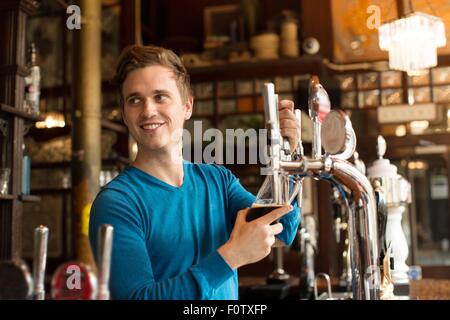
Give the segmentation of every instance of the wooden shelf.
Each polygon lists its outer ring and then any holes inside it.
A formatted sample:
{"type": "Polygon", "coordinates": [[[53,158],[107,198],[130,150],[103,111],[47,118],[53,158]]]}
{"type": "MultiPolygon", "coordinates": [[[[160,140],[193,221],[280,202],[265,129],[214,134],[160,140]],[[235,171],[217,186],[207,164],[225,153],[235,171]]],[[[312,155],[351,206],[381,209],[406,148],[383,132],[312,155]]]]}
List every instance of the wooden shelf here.
{"type": "Polygon", "coordinates": [[[448,86],[450,85],[450,82],[444,82],[442,83],[435,83],[434,82],[433,87],[448,86]]]}
{"type": "Polygon", "coordinates": [[[70,188],[66,188],[61,187],[57,188],[45,188],[33,189],[32,192],[34,194],[61,194],[70,193],[72,189],[70,188]]]}
{"type": "Polygon", "coordinates": [[[415,89],[426,88],[430,89],[436,86],[446,86],[444,85],[437,85],[433,84],[433,85],[430,83],[426,84],[418,84],[420,85],[416,84],[409,84],[406,86],[410,89],[415,89]]]}
{"type": "Polygon", "coordinates": [[[37,116],[29,114],[22,110],[20,110],[11,106],[6,105],[4,104],[0,104],[0,111],[28,120],[34,121],[36,121],[34,122],[46,120],[41,116],[37,116]]]}
{"type": "Polygon", "coordinates": [[[360,110],[375,110],[379,107],[383,105],[377,105],[375,106],[361,106],[357,108],[353,108],[353,109],[360,110]]]}
{"type": "Polygon", "coordinates": [[[16,195],[12,195],[8,194],[4,195],[0,194],[0,200],[16,200],[17,198],[17,196],[16,195]]]}
{"type": "Polygon", "coordinates": [[[71,164],[70,161],[59,161],[57,162],[32,162],[31,167],[32,165],[32,169],[36,169],[55,168],[66,167],[70,167],[71,164]]]}
{"type": "Polygon", "coordinates": [[[322,58],[316,55],[310,56],[305,55],[300,57],[292,58],[286,58],[270,60],[260,60],[248,62],[234,63],[227,63],[227,64],[202,67],[189,68],[188,71],[191,77],[192,83],[246,79],[279,76],[297,74],[318,73],[322,68],[322,58]]]}
{"type": "Polygon", "coordinates": [[[41,200],[42,199],[38,196],[32,195],[20,195],[19,198],[21,201],[29,203],[36,202],[40,202],[41,200]]]}
{"type": "Polygon", "coordinates": [[[70,127],[66,125],[65,127],[45,128],[37,128],[33,126],[29,131],[28,135],[32,136],[35,141],[39,142],[46,141],[63,136],[70,135],[71,131],[70,127]]]}

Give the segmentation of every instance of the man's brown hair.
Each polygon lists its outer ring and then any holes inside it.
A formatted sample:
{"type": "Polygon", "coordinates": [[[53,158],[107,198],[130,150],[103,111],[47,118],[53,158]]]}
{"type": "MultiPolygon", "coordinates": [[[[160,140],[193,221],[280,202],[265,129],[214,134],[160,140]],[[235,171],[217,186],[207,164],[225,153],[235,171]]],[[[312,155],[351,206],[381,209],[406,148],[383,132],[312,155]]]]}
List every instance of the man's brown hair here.
{"type": "Polygon", "coordinates": [[[133,71],[145,67],[157,65],[165,67],[172,71],[183,102],[186,102],[191,94],[190,78],[180,58],[172,51],[161,47],[153,46],[132,45],[122,50],[116,70],[116,73],[114,81],[117,86],[120,96],[120,102],[122,107],[125,103],[122,91],[122,88],[128,74],[133,71]]]}

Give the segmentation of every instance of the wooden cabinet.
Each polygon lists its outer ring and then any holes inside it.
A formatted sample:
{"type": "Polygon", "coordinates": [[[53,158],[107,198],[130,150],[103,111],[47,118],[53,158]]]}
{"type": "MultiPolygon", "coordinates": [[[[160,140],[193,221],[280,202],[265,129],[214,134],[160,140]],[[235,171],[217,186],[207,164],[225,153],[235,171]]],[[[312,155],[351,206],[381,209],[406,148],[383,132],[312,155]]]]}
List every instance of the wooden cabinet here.
{"type": "Polygon", "coordinates": [[[21,230],[23,201],[38,201],[39,197],[21,196],[22,182],[23,137],[26,129],[32,122],[40,119],[25,113],[23,103],[25,91],[24,78],[27,74],[26,63],[26,43],[25,34],[29,15],[35,11],[36,2],[29,0],[17,1],[1,1],[0,6],[0,34],[8,36],[8,41],[2,41],[0,48],[0,116],[2,130],[0,134],[0,168],[11,168],[11,173],[6,194],[0,196],[0,260],[21,258],[21,230]]]}

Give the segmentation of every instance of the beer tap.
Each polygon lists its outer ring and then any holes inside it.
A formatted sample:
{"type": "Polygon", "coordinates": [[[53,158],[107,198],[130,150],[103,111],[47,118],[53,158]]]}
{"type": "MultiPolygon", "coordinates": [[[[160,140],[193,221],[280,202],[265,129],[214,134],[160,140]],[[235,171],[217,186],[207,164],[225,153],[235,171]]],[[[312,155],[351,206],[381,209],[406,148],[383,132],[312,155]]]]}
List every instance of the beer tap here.
{"type": "MultiPolygon", "coordinates": [[[[348,218],[352,209],[352,198],[350,190],[341,185],[334,185],[333,192],[333,204],[335,216],[335,225],[336,239],[337,243],[341,243],[341,231],[344,235],[344,247],[342,253],[342,262],[343,266],[339,281],[339,287],[347,292],[351,291],[352,277],[350,245],[348,227],[348,218]]],[[[356,150],[353,154],[353,164],[361,173],[366,174],[366,167],[364,162],[359,158],[359,154],[356,150]]]]}
{"type": "Polygon", "coordinates": [[[47,254],[48,236],[48,227],[44,226],[40,226],[35,229],[34,238],[34,248],[33,271],[33,277],[34,281],[33,294],[35,300],[45,300],[45,288],[44,284],[46,265],[47,254]]]}
{"type": "Polygon", "coordinates": [[[31,299],[38,300],[45,300],[45,294],[44,283],[47,253],[48,233],[48,228],[45,226],[40,226],[35,228],[34,239],[33,269],[31,273],[25,261],[21,259],[16,259],[12,261],[0,261],[0,300],[27,300],[31,299]]]}
{"type": "MultiPolygon", "coordinates": [[[[267,122],[270,132],[270,137],[271,141],[276,141],[275,148],[271,150],[271,153],[279,153],[282,159],[287,160],[291,160],[291,152],[289,142],[288,140],[281,136],[280,127],[279,128],[278,96],[274,91],[273,83],[267,92],[267,99],[271,99],[276,108],[271,110],[271,117],[276,120],[267,122]]],[[[275,264],[274,269],[267,279],[267,283],[273,283],[277,284],[281,283],[285,283],[290,279],[290,275],[284,270],[284,260],[283,251],[284,243],[277,238],[273,248],[275,264]]],[[[284,178],[279,171],[275,169],[271,180],[277,182],[271,186],[277,185],[277,189],[272,189],[272,195],[274,203],[279,204],[284,204],[289,203],[293,200],[285,198],[289,193],[289,181],[282,178],[284,178]]]]}
{"type": "Polygon", "coordinates": [[[314,258],[317,251],[316,222],[312,214],[303,214],[298,234],[301,257],[300,284],[299,282],[300,299],[311,299],[314,287],[315,271],[314,258]]]}
{"type": "MultiPolygon", "coordinates": [[[[313,122],[313,148],[312,157],[308,157],[298,152],[289,159],[281,152],[282,147],[276,114],[277,106],[274,97],[275,93],[273,84],[266,83],[263,89],[266,123],[270,130],[270,152],[269,163],[264,172],[271,174],[272,179],[273,201],[281,204],[282,176],[304,177],[330,180],[351,190],[355,199],[355,208],[349,216],[349,228],[351,252],[353,287],[353,299],[379,299],[380,277],[378,271],[378,244],[377,221],[374,192],[369,180],[353,165],[347,161],[352,155],[356,146],[356,137],[348,117],[344,112],[337,110],[330,111],[331,104],[325,90],[319,82],[318,77],[312,77],[310,83],[308,104],[310,117],[313,122]],[[325,152],[322,156],[322,144],[325,152]]],[[[297,196],[301,196],[300,188],[296,188],[297,196]]]]}
{"type": "Polygon", "coordinates": [[[382,206],[380,206],[379,223],[382,229],[380,238],[384,243],[384,250],[383,255],[386,254],[386,248],[389,243],[392,247],[393,267],[392,278],[396,292],[407,295],[409,291],[409,281],[408,272],[409,268],[406,264],[408,253],[408,245],[401,225],[402,215],[405,209],[405,205],[411,202],[411,188],[409,182],[397,173],[397,167],[384,157],[387,149],[387,145],[385,140],[382,136],[378,136],[377,141],[377,150],[378,158],[367,170],[369,179],[377,191],[377,200],[380,201],[379,196],[382,196],[382,206]]]}
{"type": "Polygon", "coordinates": [[[110,225],[102,225],[99,230],[98,237],[99,248],[98,249],[98,261],[97,261],[99,277],[99,290],[97,300],[110,300],[109,282],[111,259],[112,246],[113,232],[113,227],[110,225]]]}
{"type": "Polygon", "coordinates": [[[339,218],[335,220],[337,243],[340,243],[344,238],[344,245],[342,253],[342,265],[343,265],[341,274],[339,278],[339,288],[348,292],[352,292],[352,276],[351,255],[351,251],[349,235],[349,218],[352,214],[353,206],[352,194],[348,189],[341,185],[333,185],[333,195],[334,207],[339,213],[339,218]],[[343,237],[340,235],[343,234],[343,237]]]}

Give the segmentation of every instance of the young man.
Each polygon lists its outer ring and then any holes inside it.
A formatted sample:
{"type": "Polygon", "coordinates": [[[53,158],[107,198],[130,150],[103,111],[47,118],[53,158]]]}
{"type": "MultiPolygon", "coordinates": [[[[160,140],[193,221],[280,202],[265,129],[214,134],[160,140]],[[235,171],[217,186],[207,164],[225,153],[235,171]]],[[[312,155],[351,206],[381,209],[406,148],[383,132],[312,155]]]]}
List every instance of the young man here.
{"type": "MultiPolygon", "coordinates": [[[[114,228],[110,288],[113,299],[238,299],[238,287],[237,270],[241,266],[259,261],[269,254],[276,235],[287,244],[292,243],[299,223],[300,216],[298,208],[287,206],[277,209],[258,219],[249,222],[245,219],[248,209],[255,200],[255,196],[245,190],[234,175],[222,166],[210,164],[197,164],[184,161],[173,161],[174,156],[182,157],[182,138],[174,139],[175,134],[192,115],[193,102],[188,75],[178,56],[169,50],[152,46],[133,46],[125,49],[120,58],[116,77],[120,94],[124,121],[138,145],[137,159],[98,193],[92,209],[89,234],[92,248],[97,248],[97,231],[101,224],[111,224],[114,228]],[[270,224],[280,218],[280,223],[270,224]]],[[[289,138],[291,145],[297,145],[299,129],[293,113],[293,102],[283,100],[280,104],[280,121],[283,135],[289,138]]]]}

